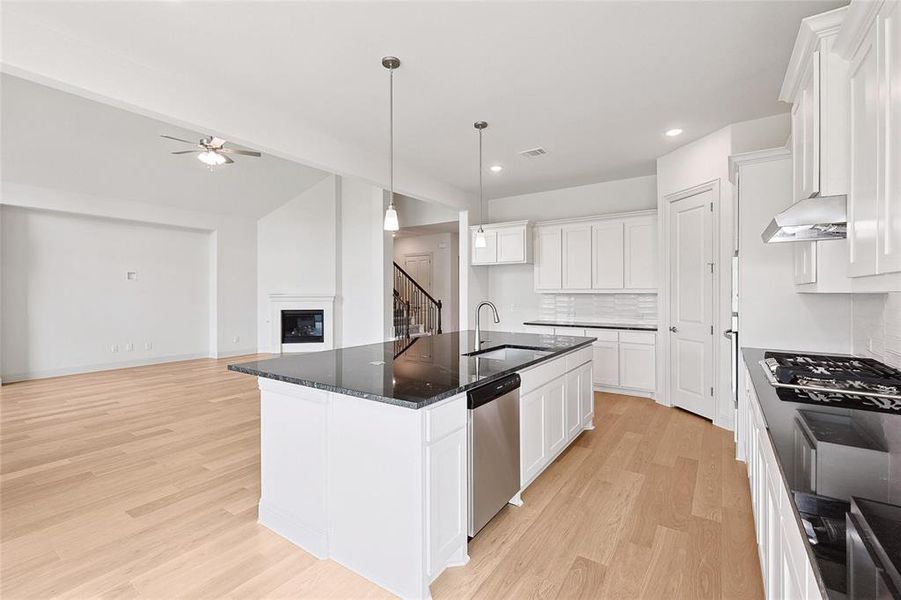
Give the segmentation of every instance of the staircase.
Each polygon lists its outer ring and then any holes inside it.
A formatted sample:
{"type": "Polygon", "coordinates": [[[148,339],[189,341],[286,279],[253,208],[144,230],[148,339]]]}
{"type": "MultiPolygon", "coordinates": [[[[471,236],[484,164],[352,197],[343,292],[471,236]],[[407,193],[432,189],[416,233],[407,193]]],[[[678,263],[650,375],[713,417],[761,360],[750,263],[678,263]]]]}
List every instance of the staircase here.
{"type": "Polygon", "coordinates": [[[433,297],[423,288],[401,267],[395,261],[394,266],[394,288],[393,295],[394,323],[395,339],[402,339],[442,333],[441,319],[442,303],[433,297]]]}

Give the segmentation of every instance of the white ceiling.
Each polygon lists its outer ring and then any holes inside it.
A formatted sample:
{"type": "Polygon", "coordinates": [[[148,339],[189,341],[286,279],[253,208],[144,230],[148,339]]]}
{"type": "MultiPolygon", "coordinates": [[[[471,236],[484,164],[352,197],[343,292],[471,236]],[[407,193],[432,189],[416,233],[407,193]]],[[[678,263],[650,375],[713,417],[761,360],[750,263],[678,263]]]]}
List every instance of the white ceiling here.
{"type": "MultiPolygon", "coordinates": [[[[394,53],[403,63],[396,75],[396,141],[400,190],[415,196],[414,174],[420,174],[472,194],[477,188],[475,119],[490,122],[485,134],[485,164],[500,163],[506,168],[499,174],[486,173],[486,196],[494,197],[654,173],[655,158],[729,123],[787,111],[776,99],[801,18],[844,4],[833,0],[801,0],[770,2],[393,2],[115,2],[4,2],[4,62],[27,69],[43,63],[50,72],[53,64],[41,51],[63,54],[76,42],[94,51],[97,58],[57,71],[55,78],[82,78],[68,84],[88,88],[102,80],[107,94],[134,94],[142,82],[128,78],[166,76],[181,86],[204,86],[209,92],[207,114],[239,108],[256,121],[242,133],[248,143],[303,124],[312,141],[314,132],[378,159],[357,175],[370,177],[387,163],[387,75],[379,58],[394,53]],[[34,36],[15,35],[26,23],[38,23],[53,34],[40,43],[57,48],[35,47],[34,36]],[[516,152],[541,145],[550,153],[542,159],[525,160],[516,152]],[[664,138],[663,130],[678,126],[686,131],[679,139],[664,138]]],[[[342,158],[331,144],[321,143],[321,163],[314,144],[293,155],[342,173],[342,158]]],[[[158,105],[174,106],[178,98],[158,99],[158,105]]]]}
{"type": "Polygon", "coordinates": [[[136,201],[215,213],[259,217],[277,208],[324,178],[328,173],[264,154],[261,158],[235,157],[235,163],[210,170],[193,155],[170,155],[171,151],[188,150],[191,146],[160,138],[164,134],[197,141],[207,133],[186,130],[163,122],[4,74],[0,76],[2,108],[2,180],[116,199],[136,201]]]}

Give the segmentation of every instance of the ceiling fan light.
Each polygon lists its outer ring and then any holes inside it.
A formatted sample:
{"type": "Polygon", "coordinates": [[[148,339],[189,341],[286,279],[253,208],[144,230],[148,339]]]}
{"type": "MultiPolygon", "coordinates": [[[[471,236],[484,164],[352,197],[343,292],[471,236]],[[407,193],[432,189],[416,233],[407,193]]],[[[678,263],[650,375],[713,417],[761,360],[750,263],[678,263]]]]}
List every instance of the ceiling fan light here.
{"type": "Polygon", "coordinates": [[[223,164],[226,162],[226,158],[220,154],[211,150],[207,150],[207,151],[199,153],[197,157],[200,161],[209,166],[218,166],[223,164]]]}
{"type": "Polygon", "coordinates": [[[399,231],[399,222],[397,212],[393,204],[390,204],[387,209],[385,213],[384,224],[384,231],[399,231]]]}

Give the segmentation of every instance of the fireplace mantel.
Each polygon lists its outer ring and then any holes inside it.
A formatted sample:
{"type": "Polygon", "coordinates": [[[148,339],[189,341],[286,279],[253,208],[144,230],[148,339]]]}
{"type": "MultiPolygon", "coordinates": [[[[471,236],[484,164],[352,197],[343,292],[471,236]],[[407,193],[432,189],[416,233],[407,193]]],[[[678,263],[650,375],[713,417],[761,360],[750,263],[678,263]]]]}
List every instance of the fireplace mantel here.
{"type": "Polygon", "coordinates": [[[334,346],[334,295],[287,293],[271,293],[269,297],[269,351],[274,353],[307,352],[326,350],[331,350],[334,346]],[[324,325],[323,332],[325,340],[321,343],[281,344],[281,310],[322,310],[324,325]]]}

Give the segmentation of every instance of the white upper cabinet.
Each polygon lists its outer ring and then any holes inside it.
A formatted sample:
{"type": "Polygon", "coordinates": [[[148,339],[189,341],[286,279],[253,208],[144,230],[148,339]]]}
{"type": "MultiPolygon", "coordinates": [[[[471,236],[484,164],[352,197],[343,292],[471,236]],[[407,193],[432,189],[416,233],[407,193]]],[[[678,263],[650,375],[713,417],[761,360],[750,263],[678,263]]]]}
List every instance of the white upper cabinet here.
{"type": "Polygon", "coordinates": [[[562,227],[558,226],[538,227],[535,234],[535,243],[537,247],[534,276],[534,285],[536,290],[558,290],[562,288],[562,227]]]}
{"type": "Polygon", "coordinates": [[[624,228],[621,219],[596,223],[592,225],[592,287],[596,289],[622,289],[624,285],[624,228]]]}
{"type": "Polygon", "coordinates": [[[592,276],[592,226],[588,223],[573,224],[562,227],[563,245],[562,263],[563,271],[563,276],[562,280],[564,289],[586,289],[591,288],[592,276]]]}
{"type": "Polygon", "coordinates": [[[854,289],[864,291],[863,286],[872,281],[884,283],[878,290],[885,291],[898,288],[898,279],[888,279],[885,275],[901,271],[901,38],[901,9],[898,2],[877,1],[868,3],[852,3],[848,10],[848,18],[836,42],[836,51],[849,62],[850,122],[850,172],[848,196],[848,274],[855,278],[854,289]],[[878,276],[867,280],[858,279],[866,276],[878,276]]]}
{"type": "Polygon", "coordinates": [[[804,70],[791,113],[793,167],[795,188],[794,201],[815,196],[819,191],[819,180],[820,162],[819,158],[820,140],[819,132],[820,110],[820,53],[814,51],[804,70]]]}
{"type": "Polygon", "coordinates": [[[535,290],[541,292],[612,293],[625,291],[655,293],[657,264],[657,220],[655,211],[644,211],[640,213],[632,213],[536,224],[535,232],[536,255],[535,264],[535,290]]]}
{"type": "Polygon", "coordinates": [[[624,264],[624,289],[657,289],[657,223],[656,216],[626,220],[624,224],[624,247],[625,251],[624,264]]]}
{"type": "Polygon", "coordinates": [[[470,227],[471,264],[476,266],[483,265],[520,264],[532,262],[532,242],[531,227],[528,221],[488,224],[482,225],[485,235],[486,243],[485,247],[479,247],[475,245],[478,226],[470,227]]]}

